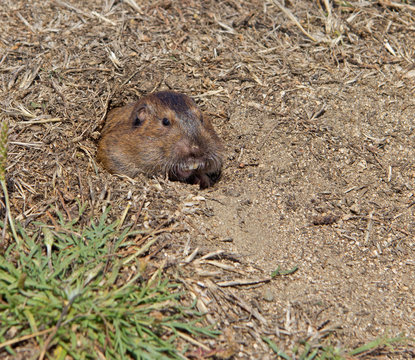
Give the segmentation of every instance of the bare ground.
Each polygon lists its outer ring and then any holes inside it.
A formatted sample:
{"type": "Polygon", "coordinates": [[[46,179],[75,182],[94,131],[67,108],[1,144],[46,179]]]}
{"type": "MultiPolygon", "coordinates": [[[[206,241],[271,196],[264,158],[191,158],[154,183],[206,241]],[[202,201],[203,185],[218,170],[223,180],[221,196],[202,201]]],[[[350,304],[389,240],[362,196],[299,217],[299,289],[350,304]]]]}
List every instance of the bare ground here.
{"type": "MultiPolygon", "coordinates": [[[[0,6],[1,117],[10,121],[8,177],[13,214],[28,228],[34,220],[48,221],[55,216],[51,207],[60,209],[70,217],[78,210],[77,200],[89,204],[85,222],[111,204],[111,217],[120,218],[127,207],[126,224],[162,230],[151,252],[155,264],[166,266],[166,273],[185,284],[190,293],[198,297],[200,309],[209,312],[207,320],[226,332],[218,341],[206,340],[205,345],[223,357],[234,354],[235,358],[272,358],[271,352],[261,338],[266,335],[282,348],[291,349],[300,339],[315,344],[327,337],[334,344],[350,349],[382,335],[415,334],[415,190],[415,4],[411,1],[285,1],[283,9],[273,1],[98,1],[4,1],[0,6]],[[108,110],[159,89],[172,89],[193,96],[213,121],[226,146],[227,159],[222,180],[213,188],[202,191],[194,186],[143,177],[133,180],[108,175],[95,160],[96,143],[108,110]],[[299,267],[293,274],[269,278],[278,267],[285,270],[299,267]]],[[[398,359],[415,357],[412,346],[370,354],[367,358],[398,359]]]]}

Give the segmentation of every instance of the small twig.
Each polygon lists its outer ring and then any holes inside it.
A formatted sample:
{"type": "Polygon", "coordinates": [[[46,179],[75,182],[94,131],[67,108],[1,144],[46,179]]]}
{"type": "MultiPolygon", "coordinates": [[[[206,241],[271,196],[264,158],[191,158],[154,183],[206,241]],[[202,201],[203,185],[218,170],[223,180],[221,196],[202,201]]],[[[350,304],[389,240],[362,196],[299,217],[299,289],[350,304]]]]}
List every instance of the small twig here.
{"type": "Polygon", "coordinates": [[[390,164],[388,167],[388,173],[387,182],[391,182],[392,176],[392,167],[390,164]]]}
{"type": "MultiPolygon", "coordinates": [[[[151,240],[123,261],[123,265],[125,265],[135,258],[147,251],[158,239],[156,236],[155,238],[151,240]]],[[[142,239],[141,238],[140,243],[142,243],[152,236],[156,235],[157,234],[165,232],[169,232],[176,229],[176,227],[175,226],[167,228],[160,228],[165,225],[167,224],[163,224],[142,239]]]]}
{"type": "Polygon", "coordinates": [[[63,308],[59,319],[56,325],[52,330],[53,330],[46,340],[41,353],[38,359],[39,360],[43,360],[48,349],[53,338],[56,334],[60,327],[62,323],[64,318],[67,314],[70,308],[77,297],[81,295],[82,294],[78,293],[71,298],[67,305],[63,308]]]}
{"type": "Polygon", "coordinates": [[[218,286],[225,287],[231,286],[248,285],[254,284],[263,283],[271,281],[272,278],[270,277],[262,279],[241,279],[229,281],[225,281],[216,283],[218,286]]]}
{"type": "Polygon", "coordinates": [[[301,31],[301,32],[314,42],[318,42],[319,41],[315,38],[305,30],[293,14],[286,8],[279,3],[279,1],[275,0],[273,0],[274,4],[289,18],[290,18],[301,31]]]}
{"type": "Polygon", "coordinates": [[[193,95],[192,97],[198,99],[205,97],[218,94],[224,91],[224,90],[225,89],[221,88],[217,90],[208,91],[202,94],[197,95],[193,95]]]}
{"type": "Polygon", "coordinates": [[[357,187],[358,186],[353,186],[349,188],[345,190],[344,189],[344,194],[346,194],[356,189],[357,187]]]}
{"type": "Polygon", "coordinates": [[[123,87],[133,78],[142,70],[140,69],[137,70],[124,81],[121,85],[121,87],[123,87]]]}
{"type": "Polygon", "coordinates": [[[86,68],[70,68],[62,72],[62,74],[75,73],[83,72],[86,71],[90,71],[92,72],[97,71],[108,72],[112,72],[113,70],[108,68],[92,67],[88,67],[86,68]]]}
{"type": "Polygon", "coordinates": [[[233,266],[231,265],[225,264],[221,262],[213,260],[198,260],[197,262],[198,266],[200,264],[206,264],[218,267],[218,268],[233,272],[237,273],[241,275],[245,275],[245,273],[244,272],[239,270],[233,266]]]}
{"type": "Polygon", "coordinates": [[[57,4],[63,7],[65,7],[76,12],[77,13],[81,15],[83,15],[89,18],[94,18],[93,16],[79,9],[74,6],[64,2],[64,1],[57,0],[56,3],[57,4]]]}
{"type": "Polygon", "coordinates": [[[367,227],[365,238],[365,243],[368,244],[373,225],[373,217],[374,211],[371,211],[369,215],[369,217],[367,227]]]}
{"type": "Polygon", "coordinates": [[[318,111],[314,112],[314,113],[309,120],[310,121],[311,121],[321,116],[325,113],[326,109],[327,109],[326,104],[323,104],[321,108],[318,111]]]}
{"type": "Polygon", "coordinates": [[[62,119],[58,118],[47,118],[49,119],[45,119],[35,120],[25,121],[17,122],[17,124],[21,125],[25,125],[42,124],[54,122],[59,122],[63,121],[62,119]]]}
{"type": "Polygon", "coordinates": [[[400,9],[404,9],[408,10],[415,11],[415,6],[410,5],[406,4],[399,3],[393,2],[389,0],[378,0],[378,3],[383,6],[388,7],[390,7],[400,9]]]}
{"type": "Polygon", "coordinates": [[[125,0],[123,1],[132,7],[132,8],[140,14],[142,15],[143,13],[141,9],[134,0],[125,0]]]}
{"type": "Polygon", "coordinates": [[[35,34],[37,32],[34,28],[20,13],[21,12],[17,12],[17,16],[31,32],[35,34]]]}
{"type": "Polygon", "coordinates": [[[127,205],[123,213],[122,214],[120,221],[120,222],[117,227],[117,230],[119,230],[122,226],[124,222],[128,212],[131,206],[131,202],[129,201],[127,204],[127,205]]]}
{"type": "Polygon", "coordinates": [[[253,308],[247,303],[243,300],[237,296],[233,294],[230,295],[236,300],[237,305],[249,313],[255,318],[260,321],[263,325],[267,325],[267,320],[260,314],[258,310],[253,308]]]}
{"type": "Polygon", "coordinates": [[[223,250],[219,250],[212,252],[205,255],[200,258],[200,260],[204,260],[214,258],[225,253],[225,251],[223,250]]]}
{"type": "Polygon", "coordinates": [[[49,328],[51,329],[48,329],[37,332],[31,334],[25,335],[19,338],[17,338],[11,339],[0,344],[0,349],[29,339],[46,334],[54,330],[54,328],[49,328]]]}
{"type": "Polygon", "coordinates": [[[187,264],[193,261],[199,251],[199,248],[196,248],[190,255],[185,258],[183,262],[186,264],[187,264]]]}
{"type": "Polygon", "coordinates": [[[100,14],[94,11],[92,11],[91,14],[97,17],[105,22],[106,22],[114,26],[118,25],[117,24],[111,20],[100,14]]]}
{"type": "Polygon", "coordinates": [[[61,192],[59,189],[55,189],[57,190],[57,194],[62,206],[66,213],[69,220],[70,221],[72,221],[72,217],[69,210],[68,209],[65,204],[65,202],[61,192]]]}
{"type": "Polygon", "coordinates": [[[392,55],[396,57],[397,55],[393,48],[392,47],[386,39],[384,41],[384,45],[385,47],[388,51],[392,55]]]}
{"type": "Polygon", "coordinates": [[[385,143],[386,139],[386,137],[381,138],[377,138],[365,133],[361,134],[363,135],[368,139],[376,143],[377,144],[381,145],[385,143]]]}
{"type": "Polygon", "coordinates": [[[190,336],[179,331],[176,331],[177,334],[184,339],[192,344],[202,348],[205,350],[211,350],[208,347],[192,338],[190,336]]]}
{"type": "Polygon", "coordinates": [[[137,223],[144,205],[146,198],[146,194],[144,194],[143,198],[140,203],[139,208],[136,213],[134,222],[132,228],[136,228],[137,223]]]}
{"type": "Polygon", "coordinates": [[[216,19],[216,17],[215,16],[215,20],[217,24],[225,30],[224,32],[227,33],[234,34],[236,33],[234,29],[230,26],[216,19]]]}
{"type": "Polygon", "coordinates": [[[14,141],[12,141],[8,144],[15,145],[29,147],[41,148],[44,144],[42,143],[26,143],[14,141]]]}

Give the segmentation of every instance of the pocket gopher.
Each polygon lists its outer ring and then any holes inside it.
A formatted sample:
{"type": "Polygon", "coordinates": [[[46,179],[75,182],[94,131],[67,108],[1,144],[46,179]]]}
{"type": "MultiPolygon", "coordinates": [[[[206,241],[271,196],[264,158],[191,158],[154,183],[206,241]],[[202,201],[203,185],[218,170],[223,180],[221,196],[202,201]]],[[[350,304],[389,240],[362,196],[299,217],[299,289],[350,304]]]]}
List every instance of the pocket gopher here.
{"type": "Polygon", "coordinates": [[[99,144],[97,157],[106,169],[113,173],[124,174],[134,178],[140,171],[148,175],[167,174],[170,180],[176,180],[192,184],[199,184],[202,189],[213,185],[220,177],[223,160],[222,155],[223,147],[208,118],[205,117],[192,99],[184,94],[168,91],[162,91],[145,96],[137,102],[113,109],[108,115],[99,144]]]}

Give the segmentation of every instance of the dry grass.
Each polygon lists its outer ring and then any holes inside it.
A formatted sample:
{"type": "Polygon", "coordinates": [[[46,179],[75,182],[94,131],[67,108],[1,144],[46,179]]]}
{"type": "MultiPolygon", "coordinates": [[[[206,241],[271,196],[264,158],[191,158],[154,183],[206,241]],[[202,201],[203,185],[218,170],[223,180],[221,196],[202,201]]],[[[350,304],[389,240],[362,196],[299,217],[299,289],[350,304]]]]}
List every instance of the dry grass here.
{"type": "MultiPolygon", "coordinates": [[[[317,325],[295,301],[286,305],[285,313],[268,311],[259,292],[264,282],[275,282],[261,266],[230,251],[216,252],[217,248],[226,247],[226,238],[215,238],[214,229],[199,228],[199,219],[209,222],[212,214],[204,199],[226,203],[235,184],[249,184],[248,169],[261,176],[261,159],[273,154],[281,138],[287,141],[287,147],[298,144],[296,163],[301,165],[303,153],[319,162],[333,185],[329,193],[320,192],[314,208],[335,221],[315,223],[332,225],[341,217],[341,223],[329,234],[345,241],[357,241],[362,235],[369,250],[375,249],[385,262],[402,262],[402,267],[413,266],[413,235],[415,228],[413,217],[413,124],[415,81],[415,5],[410,1],[265,1],[178,1],[100,0],[41,1],[4,0],[0,6],[0,73],[1,79],[0,108],[10,125],[7,177],[13,216],[29,229],[35,219],[53,224],[56,214],[47,212],[53,204],[71,219],[77,210],[77,201],[88,204],[85,220],[111,205],[110,215],[137,227],[153,231],[151,237],[158,240],[146,255],[158,263],[166,255],[169,260],[165,270],[178,278],[197,299],[201,311],[209,311],[208,321],[227,329],[221,341],[242,358],[264,358],[272,353],[260,336],[273,336],[288,348],[299,339],[318,342],[339,328],[335,323],[317,325]],[[124,179],[106,174],[95,161],[96,143],[108,110],[152,91],[166,88],[184,92],[194,97],[214,122],[227,146],[228,161],[223,180],[216,189],[201,193],[197,189],[159,179],[124,179]],[[371,133],[371,108],[358,103],[366,96],[401,120],[398,124],[388,119],[371,133]],[[347,156],[363,161],[374,170],[363,180],[350,164],[349,173],[339,173],[334,164],[345,164],[347,156]],[[363,117],[367,123],[365,137],[358,143],[344,132],[363,117]],[[328,144],[326,153],[307,148],[317,138],[328,144]],[[337,213],[355,205],[349,217],[337,213]],[[327,158],[338,153],[344,151],[335,161],[327,158]],[[384,148],[390,149],[387,157],[382,152],[384,148]]],[[[347,348],[376,337],[376,331],[348,329],[336,335],[347,348]]],[[[415,303],[410,284],[403,290],[405,309],[401,327],[403,332],[413,330],[405,321],[415,303]]],[[[302,287],[308,286],[308,279],[297,274],[292,280],[302,287]]],[[[413,356],[413,350],[399,349],[394,358],[413,356]]],[[[342,297],[336,293],[330,300],[341,304],[342,297]]],[[[340,306],[331,313],[333,319],[342,312],[340,306]]],[[[136,240],[140,244],[150,238],[144,235],[136,240]]],[[[303,178],[292,178],[286,187],[303,178]]],[[[264,185],[268,197],[274,194],[264,185]]],[[[294,203],[287,197],[286,208],[294,203]]],[[[6,249],[8,237],[1,246],[6,249]]]]}

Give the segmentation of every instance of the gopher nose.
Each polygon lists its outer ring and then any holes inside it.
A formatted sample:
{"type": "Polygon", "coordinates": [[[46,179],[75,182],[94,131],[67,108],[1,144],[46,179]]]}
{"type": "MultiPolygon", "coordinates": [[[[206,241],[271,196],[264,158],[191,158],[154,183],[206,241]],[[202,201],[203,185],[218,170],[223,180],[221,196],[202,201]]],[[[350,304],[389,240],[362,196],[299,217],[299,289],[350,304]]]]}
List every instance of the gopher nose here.
{"type": "Polygon", "coordinates": [[[198,145],[194,144],[193,143],[190,147],[190,155],[195,156],[195,157],[200,155],[200,147],[198,145]]]}
{"type": "Polygon", "coordinates": [[[190,143],[187,141],[180,141],[176,144],[176,148],[178,153],[181,157],[198,157],[202,155],[201,149],[200,146],[194,143],[190,143]]]}

